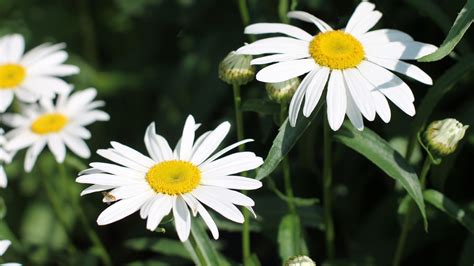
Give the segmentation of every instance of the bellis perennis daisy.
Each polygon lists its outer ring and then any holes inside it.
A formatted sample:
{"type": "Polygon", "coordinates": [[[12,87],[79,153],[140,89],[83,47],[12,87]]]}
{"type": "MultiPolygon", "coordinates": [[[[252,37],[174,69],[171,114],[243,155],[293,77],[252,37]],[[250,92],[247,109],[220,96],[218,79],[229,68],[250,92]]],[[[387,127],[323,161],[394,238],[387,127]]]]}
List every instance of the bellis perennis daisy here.
{"type": "Polygon", "coordinates": [[[360,130],[364,129],[362,115],[371,122],[377,113],[385,122],[390,122],[391,114],[387,98],[411,117],[415,114],[414,96],[410,88],[398,77],[388,70],[401,73],[426,84],[432,84],[431,78],[417,66],[400,61],[407,59],[416,59],[435,51],[438,48],[432,45],[414,41],[408,34],[392,29],[384,29],[369,31],[379,20],[382,16],[381,12],[374,10],[375,5],[368,2],[360,2],[344,29],[335,30],[323,21],[310,14],[300,11],[289,12],[288,17],[315,24],[321,32],[314,36],[294,26],[277,23],[259,23],[248,26],[244,32],[248,34],[282,33],[290,37],[273,37],[260,40],[238,49],[238,53],[252,55],[272,54],[252,60],[253,65],[275,63],[260,70],[256,77],[259,81],[271,83],[284,81],[307,73],[292,99],[289,109],[289,121],[294,127],[304,98],[303,116],[309,117],[320,99],[326,84],[328,84],[326,100],[328,121],[333,130],[339,129],[346,114],[354,126],[360,130]]]}
{"type": "Polygon", "coordinates": [[[263,163],[263,159],[250,152],[238,152],[222,157],[226,153],[242,144],[252,141],[248,139],[238,142],[214,153],[229,131],[230,125],[227,121],[219,125],[215,130],[206,132],[195,140],[195,131],[199,125],[195,124],[194,118],[190,115],[186,121],[181,138],[173,152],[166,140],[161,136],[156,134],[154,122],[147,128],[144,140],[149,156],[144,155],[131,148],[115,142],[110,142],[113,148],[105,150],[98,150],[98,154],[115,163],[91,163],[91,168],[83,172],[75,181],[93,185],[83,191],[81,195],[101,191],[109,191],[104,198],[105,202],[116,202],[101,213],[96,221],[100,225],[106,225],[119,220],[139,210],[142,219],[147,219],[146,227],[150,230],[155,230],[165,216],[172,212],[177,233],[181,241],[187,240],[190,232],[191,224],[191,212],[193,216],[200,215],[209,228],[214,238],[218,239],[218,228],[208,212],[204,206],[211,208],[226,218],[241,224],[245,219],[236,205],[244,206],[250,209],[255,204],[252,199],[231,189],[248,190],[256,189],[262,186],[261,181],[234,175],[241,172],[255,169],[263,163]]]}
{"type": "Polygon", "coordinates": [[[67,93],[59,95],[55,105],[51,99],[44,98],[37,104],[33,104],[22,107],[21,114],[7,114],[3,115],[3,122],[14,129],[6,133],[7,142],[5,148],[9,151],[16,151],[28,147],[24,164],[25,171],[31,171],[39,154],[47,144],[58,163],[63,163],[66,153],[66,146],[74,153],[80,157],[87,158],[90,156],[90,151],[83,139],[90,139],[91,133],[84,127],[97,121],[105,121],[109,120],[109,115],[103,111],[95,109],[104,105],[104,101],[93,101],[97,93],[95,89],[91,88],[76,92],[69,96],[67,93]]]}
{"type": "Polygon", "coordinates": [[[63,93],[70,90],[70,86],[65,82],[57,77],[66,76],[80,72],[77,66],[63,64],[68,57],[68,54],[61,50],[66,46],[63,44],[57,44],[53,45],[48,43],[39,46],[24,54],[24,38],[18,34],[12,34],[0,38],[0,112],[4,112],[10,105],[13,99],[14,95],[21,101],[31,103],[37,101],[40,97],[54,98],[56,93],[63,93]]]}

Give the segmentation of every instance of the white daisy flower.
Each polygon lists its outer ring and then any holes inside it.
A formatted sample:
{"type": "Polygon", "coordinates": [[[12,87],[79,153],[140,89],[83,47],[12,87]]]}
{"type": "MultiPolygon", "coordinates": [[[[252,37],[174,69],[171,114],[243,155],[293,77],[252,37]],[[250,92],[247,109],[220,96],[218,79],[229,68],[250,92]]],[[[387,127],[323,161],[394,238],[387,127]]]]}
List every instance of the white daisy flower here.
{"type": "MultiPolygon", "coordinates": [[[[0,256],[4,256],[3,255],[7,250],[11,244],[11,241],[9,240],[0,240],[0,256]]],[[[0,265],[5,266],[21,266],[21,264],[17,263],[2,263],[0,265]]]]}
{"type": "Polygon", "coordinates": [[[24,38],[18,34],[12,34],[0,38],[0,112],[4,112],[10,105],[13,99],[14,95],[21,101],[29,103],[36,102],[40,97],[54,98],[55,94],[67,92],[70,90],[70,86],[64,81],[58,78],[78,73],[80,69],[76,66],[63,64],[69,56],[66,52],[61,50],[66,47],[63,43],[54,45],[47,43],[39,46],[24,54],[24,38]]]}
{"type": "Polygon", "coordinates": [[[245,33],[252,34],[282,33],[290,37],[274,37],[262,39],[240,48],[237,53],[252,55],[272,54],[252,60],[253,65],[275,63],[260,70],[255,78],[260,81],[270,83],[281,82],[308,73],[301,83],[290,104],[289,111],[289,122],[294,127],[304,98],[303,116],[310,116],[321,97],[326,83],[328,83],[326,99],[328,120],[331,128],[335,130],[339,129],[346,114],[354,126],[360,130],[364,128],[362,115],[371,122],[377,113],[385,123],[390,121],[391,113],[387,98],[403,111],[412,117],[415,113],[414,96],[407,84],[389,70],[403,74],[428,85],[432,85],[432,79],[418,67],[401,61],[405,59],[416,59],[435,51],[437,47],[433,45],[414,41],[408,34],[392,29],[384,29],[369,31],[382,17],[382,13],[374,9],[375,5],[368,2],[360,2],[344,29],[335,30],[323,21],[306,12],[294,11],[288,13],[288,17],[315,24],[321,32],[314,36],[294,26],[277,23],[258,23],[246,27],[245,33]]]}
{"type": "Polygon", "coordinates": [[[17,151],[22,149],[28,147],[24,164],[25,171],[30,172],[32,169],[38,156],[46,144],[59,164],[64,161],[66,153],[66,146],[74,153],[80,157],[85,158],[90,158],[90,151],[84,140],[91,138],[91,132],[84,127],[97,121],[105,121],[109,120],[109,115],[103,111],[95,109],[104,106],[104,101],[93,101],[98,92],[93,88],[89,88],[84,90],[76,92],[69,96],[68,92],[67,94],[59,94],[55,105],[51,99],[44,98],[37,104],[33,104],[22,107],[21,114],[6,114],[2,116],[4,123],[14,129],[6,133],[7,142],[4,147],[8,151],[17,151]]]}
{"type": "Polygon", "coordinates": [[[7,187],[8,182],[6,174],[3,167],[2,163],[9,163],[11,160],[11,154],[7,152],[3,149],[3,146],[6,142],[6,140],[4,136],[3,135],[4,131],[0,127],[0,187],[3,188],[7,187]]]}
{"type": "Polygon", "coordinates": [[[229,131],[230,125],[227,121],[219,125],[215,130],[206,132],[195,140],[195,131],[199,126],[191,115],[187,117],[181,138],[173,152],[165,138],[155,133],[155,124],[153,123],[147,128],[144,141],[149,156],[144,155],[131,148],[115,142],[110,142],[113,148],[104,150],[98,150],[98,154],[115,163],[91,163],[91,168],[83,172],[75,181],[80,183],[93,184],[82,192],[81,195],[102,191],[110,191],[105,193],[104,202],[116,202],[101,213],[96,221],[100,225],[106,225],[117,221],[139,210],[142,219],[147,219],[146,228],[154,231],[165,216],[172,212],[177,233],[181,241],[187,241],[192,223],[189,208],[194,217],[200,214],[216,240],[219,235],[218,228],[204,206],[210,207],[229,220],[243,224],[244,218],[241,212],[235,205],[244,206],[251,210],[255,203],[252,199],[231,189],[246,190],[259,189],[263,185],[257,180],[235,175],[239,173],[254,169],[262,165],[263,159],[250,152],[238,152],[222,157],[221,156],[242,144],[253,141],[249,139],[240,141],[214,153],[229,131]]]}

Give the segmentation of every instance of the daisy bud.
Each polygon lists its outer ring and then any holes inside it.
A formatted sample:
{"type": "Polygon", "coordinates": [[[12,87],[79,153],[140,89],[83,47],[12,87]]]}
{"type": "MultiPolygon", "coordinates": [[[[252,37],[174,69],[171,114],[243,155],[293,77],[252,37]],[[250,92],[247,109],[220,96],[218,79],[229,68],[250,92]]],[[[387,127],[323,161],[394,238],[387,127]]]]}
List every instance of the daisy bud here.
{"type": "Polygon", "coordinates": [[[278,103],[287,103],[291,101],[291,99],[295,93],[300,83],[299,78],[293,78],[282,82],[274,83],[266,83],[265,87],[269,98],[271,100],[278,103]]]}
{"type": "Polygon", "coordinates": [[[246,84],[254,79],[255,75],[255,67],[251,65],[252,55],[244,55],[238,54],[233,51],[227,55],[219,65],[219,78],[223,81],[229,84],[234,85],[242,85],[246,84]]]}
{"type": "Polygon", "coordinates": [[[469,126],[468,125],[464,125],[455,119],[450,118],[442,120],[434,121],[429,125],[424,133],[423,140],[424,143],[429,152],[438,157],[443,157],[453,153],[456,149],[459,143],[464,136],[466,131],[469,126]]]}
{"type": "Polygon", "coordinates": [[[292,257],[291,257],[286,261],[284,265],[287,266],[316,266],[316,263],[310,258],[306,256],[294,256],[292,257]]]}

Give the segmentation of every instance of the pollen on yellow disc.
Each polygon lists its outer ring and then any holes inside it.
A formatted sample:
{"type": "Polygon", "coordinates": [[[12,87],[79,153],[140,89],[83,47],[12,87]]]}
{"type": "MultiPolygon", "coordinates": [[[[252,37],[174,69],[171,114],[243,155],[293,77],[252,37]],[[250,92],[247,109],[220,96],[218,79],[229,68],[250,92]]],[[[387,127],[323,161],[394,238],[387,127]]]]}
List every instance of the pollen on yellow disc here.
{"type": "Polygon", "coordinates": [[[65,116],[61,114],[57,113],[49,113],[51,114],[46,114],[39,117],[32,123],[31,128],[32,131],[38,134],[45,134],[58,132],[62,130],[67,123],[69,119],[65,116]]]}
{"type": "Polygon", "coordinates": [[[5,65],[0,65],[0,89],[4,89],[13,88],[21,84],[24,79],[26,75],[26,72],[24,67],[20,65],[16,64],[3,64],[5,65]]]}
{"type": "Polygon", "coordinates": [[[361,63],[365,56],[364,50],[362,45],[356,38],[349,34],[339,30],[335,31],[331,31],[317,34],[310,43],[309,48],[309,53],[319,65],[328,67],[331,69],[346,69],[355,67],[361,63]]]}
{"type": "Polygon", "coordinates": [[[171,195],[178,195],[190,192],[196,188],[200,184],[201,176],[201,172],[198,167],[187,161],[175,160],[165,161],[157,164],[150,168],[146,175],[146,180],[155,192],[171,195]]]}

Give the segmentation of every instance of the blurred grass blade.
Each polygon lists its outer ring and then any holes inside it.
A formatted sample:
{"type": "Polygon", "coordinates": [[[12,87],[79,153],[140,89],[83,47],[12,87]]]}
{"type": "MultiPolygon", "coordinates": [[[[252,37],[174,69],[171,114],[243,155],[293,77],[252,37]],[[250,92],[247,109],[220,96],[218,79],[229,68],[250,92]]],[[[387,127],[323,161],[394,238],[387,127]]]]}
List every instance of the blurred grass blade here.
{"type": "Polygon", "coordinates": [[[198,221],[193,221],[191,227],[191,235],[188,241],[184,243],[186,248],[197,265],[207,266],[208,265],[223,265],[221,260],[219,259],[219,255],[216,250],[213,246],[211,242],[207,233],[202,226],[198,221]]]}
{"type": "Polygon", "coordinates": [[[455,219],[464,226],[472,233],[474,233],[474,221],[471,217],[467,216],[466,212],[457,206],[457,204],[445,196],[441,193],[435,190],[426,190],[423,194],[426,201],[435,207],[447,214],[451,217],[455,219]]]}
{"type": "Polygon", "coordinates": [[[272,173],[277,167],[283,158],[292,148],[305,131],[309,126],[314,117],[318,114],[325,101],[320,101],[320,102],[313,112],[309,118],[303,117],[301,114],[295,126],[296,127],[291,127],[287,119],[282,125],[279,130],[279,132],[274,140],[272,145],[263,165],[258,169],[256,179],[260,180],[266,177],[272,173]]]}
{"type": "Polygon", "coordinates": [[[303,241],[301,231],[301,225],[300,220],[298,216],[293,214],[288,214],[282,218],[279,226],[278,235],[279,254],[282,261],[286,261],[289,257],[299,255],[303,255],[305,254],[300,254],[303,241]]]}
{"type": "Polygon", "coordinates": [[[474,18],[474,0],[467,0],[466,4],[459,13],[456,19],[447,36],[439,48],[433,53],[425,56],[417,60],[421,62],[426,62],[437,61],[445,57],[455,48],[458,43],[462,38],[464,34],[470,26],[474,18]]]}
{"type": "Polygon", "coordinates": [[[425,229],[427,228],[427,222],[424,202],[420,184],[417,175],[414,170],[397,151],[396,151],[383,139],[374,132],[367,128],[362,131],[359,131],[352,126],[347,120],[343,125],[340,130],[334,133],[335,140],[349,147],[364,156],[375,164],[389,176],[400,182],[400,183],[415,202],[417,204],[424,221],[425,229]]]}
{"type": "Polygon", "coordinates": [[[283,201],[295,204],[297,206],[312,206],[319,203],[321,201],[317,198],[306,198],[294,197],[290,198],[280,191],[276,186],[274,181],[270,179],[268,179],[267,187],[271,190],[283,201]]]}

